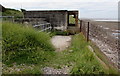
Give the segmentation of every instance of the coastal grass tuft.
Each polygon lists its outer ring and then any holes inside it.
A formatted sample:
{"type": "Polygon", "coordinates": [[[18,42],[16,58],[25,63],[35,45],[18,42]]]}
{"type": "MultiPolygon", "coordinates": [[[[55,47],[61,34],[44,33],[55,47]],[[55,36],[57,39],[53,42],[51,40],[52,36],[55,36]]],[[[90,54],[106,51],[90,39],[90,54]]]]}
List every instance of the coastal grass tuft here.
{"type": "Polygon", "coordinates": [[[31,27],[24,27],[23,25],[14,23],[7,22],[3,22],[3,55],[2,53],[3,59],[3,64],[4,71],[3,69],[3,74],[43,74],[42,68],[47,67],[52,67],[56,69],[61,69],[64,67],[68,67],[69,71],[69,74],[73,75],[92,74],[114,74],[114,71],[112,72],[104,67],[103,66],[93,53],[88,47],[91,44],[87,42],[82,34],[77,34],[72,36],[71,46],[67,49],[61,52],[53,52],[54,48],[51,43],[49,34],[47,34],[43,32],[39,32],[34,29],[31,27]],[[12,69],[14,70],[11,70],[12,69]]]}
{"type": "Polygon", "coordinates": [[[3,48],[2,46],[3,63],[4,63],[8,65],[14,63],[38,63],[38,60],[42,60],[42,57],[40,52],[43,51],[54,51],[54,48],[50,41],[50,37],[47,33],[41,32],[36,31],[36,30],[31,27],[25,27],[24,25],[10,22],[3,22],[2,25],[2,34],[3,38],[2,40],[3,48]]]}

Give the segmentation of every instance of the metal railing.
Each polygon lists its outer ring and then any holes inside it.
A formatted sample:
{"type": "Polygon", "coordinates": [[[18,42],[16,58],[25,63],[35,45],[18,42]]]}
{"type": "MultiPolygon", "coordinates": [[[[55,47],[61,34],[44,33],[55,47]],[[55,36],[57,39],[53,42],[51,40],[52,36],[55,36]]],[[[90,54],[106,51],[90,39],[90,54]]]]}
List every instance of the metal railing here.
{"type": "Polygon", "coordinates": [[[0,20],[2,17],[2,20],[5,20],[14,22],[14,16],[0,16],[0,20]]]}
{"type": "Polygon", "coordinates": [[[40,31],[39,32],[51,31],[52,27],[50,23],[41,23],[43,24],[39,24],[32,26],[35,28],[39,29],[40,31]]]}

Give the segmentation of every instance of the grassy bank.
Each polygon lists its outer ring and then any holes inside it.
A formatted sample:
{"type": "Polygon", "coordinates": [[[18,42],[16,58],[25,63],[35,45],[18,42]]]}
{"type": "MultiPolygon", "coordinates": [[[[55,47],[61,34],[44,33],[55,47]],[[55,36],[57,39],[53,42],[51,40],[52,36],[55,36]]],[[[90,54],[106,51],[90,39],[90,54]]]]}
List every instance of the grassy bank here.
{"type": "Polygon", "coordinates": [[[74,58],[70,58],[74,60],[70,60],[74,62],[75,62],[74,65],[74,66],[71,71],[71,74],[102,74],[106,73],[106,72],[102,66],[93,54],[88,48],[88,45],[90,44],[88,44],[83,36],[78,34],[79,35],[75,35],[73,38],[72,44],[70,49],[74,51],[71,53],[69,58],[72,57],[74,58]]]}
{"type": "Polygon", "coordinates": [[[3,16],[14,16],[15,20],[17,18],[22,18],[23,17],[23,13],[21,11],[14,9],[9,8],[5,8],[5,11],[3,12],[2,13],[3,16]]]}
{"type": "Polygon", "coordinates": [[[64,67],[64,66],[68,66],[66,67],[70,68],[70,74],[113,74],[116,72],[110,72],[110,70],[105,68],[103,64],[101,64],[101,62],[95,57],[97,56],[94,56],[93,52],[92,52],[88,49],[88,45],[89,45],[91,44],[87,43],[83,35],[81,34],[76,34],[78,35],[74,35],[72,39],[71,47],[68,49],[62,52],[56,53],[54,57],[47,63],[44,64],[44,66],[53,67],[57,69],[60,69],[64,67]]]}
{"type": "Polygon", "coordinates": [[[114,66],[113,65],[111,62],[104,53],[100,51],[100,49],[94,44],[96,43],[90,42],[90,44],[94,50],[95,54],[97,55],[99,59],[103,61],[107,66],[104,67],[109,69],[106,70],[111,74],[118,74],[118,69],[114,66]]]}
{"type": "Polygon", "coordinates": [[[3,69],[4,67],[3,72],[5,74],[42,74],[43,72],[41,69],[45,67],[52,67],[56,69],[60,69],[64,67],[66,67],[70,69],[69,74],[109,74],[114,74],[115,72],[110,69],[106,69],[96,57],[88,48],[88,46],[91,44],[87,42],[82,34],[77,34],[72,36],[72,39],[71,46],[67,49],[61,52],[55,52],[53,51],[54,49],[50,41],[51,37],[50,39],[49,35],[43,32],[39,32],[34,29],[31,27],[25,27],[19,24],[11,23],[7,22],[3,22],[3,69]]]}
{"type": "Polygon", "coordinates": [[[40,62],[45,59],[40,55],[43,54],[43,51],[54,51],[54,49],[50,41],[50,39],[49,35],[43,32],[39,32],[34,29],[31,27],[26,27],[23,25],[15,23],[7,22],[3,22],[2,25],[2,30],[3,38],[2,42],[3,46],[2,51],[3,59],[3,63],[7,65],[11,66],[14,64],[12,63],[19,64],[36,64],[40,62]]]}

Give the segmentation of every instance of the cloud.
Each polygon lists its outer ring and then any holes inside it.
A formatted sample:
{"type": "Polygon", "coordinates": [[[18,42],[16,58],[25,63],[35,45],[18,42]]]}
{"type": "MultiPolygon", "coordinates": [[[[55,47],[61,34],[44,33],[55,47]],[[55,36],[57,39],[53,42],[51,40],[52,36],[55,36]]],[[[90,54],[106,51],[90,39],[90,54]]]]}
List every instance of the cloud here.
{"type": "Polygon", "coordinates": [[[27,10],[79,10],[80,14],[80,17],[104,17],[102,18],[107,17],[116,17],[117,19],[118,9],[118,0],[111,0],[113,1],[107,0],[91,0],[93,1],[89,0],[70,0],[72,1],[66,0],[43,0],[45,1],[39,0],[1,0],[1,4],[6,7],[19,9],[21,8],[25,8],[27,10]]]}
{"type": "Polygon", "coordinates": [[[6,2],[4,3],[15,2],[118,2],[120,0],[110,0],[112,1],[108,0],[91,0],[93,1],[89,0],[0,0],[0,2],[6,2]]]}

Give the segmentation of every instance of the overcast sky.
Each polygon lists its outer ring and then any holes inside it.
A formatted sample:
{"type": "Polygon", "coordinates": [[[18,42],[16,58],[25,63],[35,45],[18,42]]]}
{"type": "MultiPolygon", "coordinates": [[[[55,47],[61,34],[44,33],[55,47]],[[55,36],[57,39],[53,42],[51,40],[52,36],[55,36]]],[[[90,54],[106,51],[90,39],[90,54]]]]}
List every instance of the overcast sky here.
{"type": "Polygon", "coordinates": [[[19,9],[22,8],[28,10],[79,10],[79,18],[118,18],[118,4],[119,0],[0,0],[0,5],[1,3],[4,7],[11,8],[19,9]]]}

